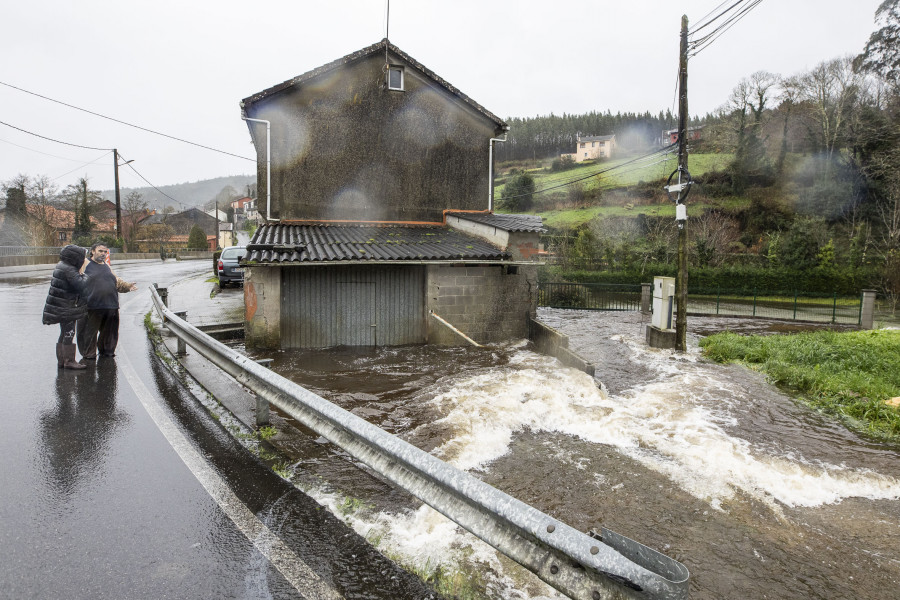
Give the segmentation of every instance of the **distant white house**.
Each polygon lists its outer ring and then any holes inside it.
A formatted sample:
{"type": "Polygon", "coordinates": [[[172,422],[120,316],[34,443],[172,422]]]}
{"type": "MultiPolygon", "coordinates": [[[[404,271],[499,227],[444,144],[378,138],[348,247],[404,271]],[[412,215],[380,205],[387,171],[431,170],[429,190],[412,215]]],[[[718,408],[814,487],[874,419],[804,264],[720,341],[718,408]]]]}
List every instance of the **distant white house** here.
{"type": "Polygon", "coordinates": [[[593,160],[612,157],[615,150],[616,140],[614,133],[613,135],[578,137],[576,139],[576,149],[574,153],[569,155],[577,162],[582,162],[586,160],[593,160]]]}
{"type": "Polygon", "coordinates": [[[214,208],[206,212],[206,214],[218,219],[220,221],[226,221],[228,220],[226,211],[220,210],[216,211],[217,210],[214,208]],[[218,211],[218,216],[216,215],[218,211]]]}

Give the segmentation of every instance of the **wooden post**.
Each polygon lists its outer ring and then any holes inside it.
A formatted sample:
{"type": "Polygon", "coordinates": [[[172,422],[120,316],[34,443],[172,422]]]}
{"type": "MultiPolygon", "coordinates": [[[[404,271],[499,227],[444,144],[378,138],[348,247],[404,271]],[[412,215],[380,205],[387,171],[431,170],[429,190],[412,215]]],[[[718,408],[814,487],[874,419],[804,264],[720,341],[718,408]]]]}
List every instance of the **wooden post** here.
{"type": "MultiPolygon", "coordinates": [[[[682,352],[686,351],[687,301],[688,270],[687,265],[687,221],[677,221],[679,226],[677,256],[676,294],[677,301],[676,330],[676,350],[682,352]]],[[[688,109],[687,94],[687,80],[688,20],[687,16],[683,14],[681,24],[681,35],[679,69],[679,114],[678,151],[679,169],[686,174],[688,165],[687,136],[688,109]]],[[[679,194],[677,205],[681,205],[688,189],[683,189],[679,194]]]]}

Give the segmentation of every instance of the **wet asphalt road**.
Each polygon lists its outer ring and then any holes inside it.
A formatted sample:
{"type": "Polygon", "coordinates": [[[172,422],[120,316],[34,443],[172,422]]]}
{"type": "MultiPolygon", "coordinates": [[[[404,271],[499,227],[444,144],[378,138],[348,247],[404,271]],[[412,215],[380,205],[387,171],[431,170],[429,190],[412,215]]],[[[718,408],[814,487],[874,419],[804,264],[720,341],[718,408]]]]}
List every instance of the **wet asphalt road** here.
{"type": "Polygon", "coordinates": [[[41,325],[41,314],[49,283],[49,269],[35,275],[0,273],[0,323],[2,391],[0,426],[0,598],[427,598],[433,595],[420,581],[399,570],[325,510],[264,467],[258,459],[234,441],[156,360],[144,331],[143,318],[151,305],[147,287],[154,281],[163,286],[209,269],[207,262],[171,262],[119,265],[116,274],[139,284],[140,291],[123,295],[118,356],[101,360],[84,371],[58,370],[54,353],[59,327],[41,325]]]}

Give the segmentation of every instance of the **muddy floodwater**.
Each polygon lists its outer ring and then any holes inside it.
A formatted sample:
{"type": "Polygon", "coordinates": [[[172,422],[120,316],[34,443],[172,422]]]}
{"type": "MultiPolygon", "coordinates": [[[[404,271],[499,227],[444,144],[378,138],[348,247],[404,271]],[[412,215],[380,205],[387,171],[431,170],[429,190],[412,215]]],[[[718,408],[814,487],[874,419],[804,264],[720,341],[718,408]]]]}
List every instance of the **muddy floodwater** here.
{"type": "MultiPolygon", "coordinates": [[[[761,321],[690,319],[687,354],[650,349],[643,343],[645,322],[639,314],[541,309],[539,319],[570,336],[572,348],[597,365],[596,379],[533,352],[525,342],[477,349],[417,347],[260,353],[274,359],[273,369],[330,400],[531,505],[585,532],[601,525],[661,551],[685,564],[691,570],[691,599],[900,598],[900,447],[871,441],[802,406],[767,383],[762,375],[734,365],[717,365],[700,357],[696,336],[725,328],[767,333],[785,326],[761,321]]],[[[469,574],[489,598],[556,598],[560,595],[427,507],[350,465],[331,444],[312,436],[296,448],[299,459],[292,465],[295,481],[345,519],[389,555],[426,573],[440,567],[469,574]]]]}

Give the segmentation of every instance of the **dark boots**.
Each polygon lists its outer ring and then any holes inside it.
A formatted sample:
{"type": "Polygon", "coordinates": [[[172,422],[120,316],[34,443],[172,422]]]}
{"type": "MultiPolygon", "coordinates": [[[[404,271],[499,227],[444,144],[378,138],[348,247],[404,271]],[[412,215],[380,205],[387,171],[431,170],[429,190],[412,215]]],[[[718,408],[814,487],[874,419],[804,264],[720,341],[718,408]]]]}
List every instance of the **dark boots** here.
{"type": "Polygon", "coordinates": [[[59,368],[72,369],[77,370],[86,368],[86,366],[77,362],[76,360],[76,348],[75,344],[69,344],[57,343],[56,350],[57,359],[59,368]]]}

